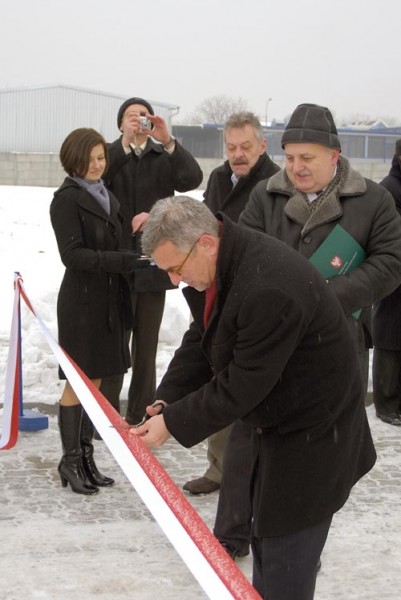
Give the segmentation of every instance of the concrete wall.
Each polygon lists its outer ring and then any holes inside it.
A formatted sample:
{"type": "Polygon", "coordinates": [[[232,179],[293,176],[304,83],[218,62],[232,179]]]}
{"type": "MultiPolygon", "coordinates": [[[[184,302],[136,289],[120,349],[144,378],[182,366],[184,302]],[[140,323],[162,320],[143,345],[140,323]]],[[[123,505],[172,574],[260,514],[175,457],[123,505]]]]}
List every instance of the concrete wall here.
{"type": "Polygon", "coordinates": [[[61,183],[66,175],[61,166],[58,154],[40,153],[0,153],[0,185],[30,186],[53,187],[58,187],[61,183]]]}
{"type": "MultiPolygon", "coordinates": [[[[0,153],[0,185],[57,187],[61,184],[65,177],[65,173],[60,164],[58,154],[38,153],[0,153]]],[[[377,182],[381,181],[388,172],[390,168],[390,162],[378,162],[359,160],[351,161],[352,166],[364,176],[377,182]]],[[[213,169],[222,163],[222,159],[197,159],[200,165],[204,174],[204,178],[202,183],[199,187],[204,190],[210,174],[213,169]]],[[[276,160],[276,161],[281,167],[283,162],[276,160]]]]}

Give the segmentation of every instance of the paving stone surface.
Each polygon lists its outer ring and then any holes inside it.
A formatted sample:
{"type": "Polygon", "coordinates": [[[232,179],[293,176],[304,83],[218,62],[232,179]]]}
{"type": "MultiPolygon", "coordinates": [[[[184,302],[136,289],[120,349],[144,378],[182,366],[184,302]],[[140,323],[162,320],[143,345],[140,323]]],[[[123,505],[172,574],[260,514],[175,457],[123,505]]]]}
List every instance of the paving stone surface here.
{"type": "MultiPolygon", "coordinates": [[[[152,517],[102,441],[95,441],[97,463],[102,470],[116,479],[116,485],[91,497],[81,496],[61,487],[57,469],[61,449],[56,416],[49,414],[49,429],[38,432],[21,432],[15,449],[0,452],[0,600],[140,600],[197,600],[207,597],[152,517]]],[[[370,405],[367,409],[379,457],[377,465],[355,488],[346,506],[336,515],[322,558],[322,569],[317,582],[315,600],[398,600],[401,596],[401,429],[384,424],[375,417],[370,405]]],[[[206,447],[204,443],[188,450],[169,440],[166,446],[156,451],[157,457],[180,488],[190,478],[201,475],[206,465],[206,447]]],[[[213,525],[218,493],[205,496],[187,496],[210,529],[213,525]]],[[[251,578],[252,560],[250,556],[238,561],[238,565],[247,577],[251,578]]]]}

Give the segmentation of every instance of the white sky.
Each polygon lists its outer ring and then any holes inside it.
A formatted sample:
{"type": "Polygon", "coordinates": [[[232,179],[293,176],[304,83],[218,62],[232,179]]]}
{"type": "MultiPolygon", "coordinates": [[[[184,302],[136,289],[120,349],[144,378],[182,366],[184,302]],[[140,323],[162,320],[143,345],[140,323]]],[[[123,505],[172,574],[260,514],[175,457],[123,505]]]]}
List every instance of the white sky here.
{"type": "Polygon", "coordinates": [[[69,0],[63,3],[52,0],[21,0],[14,2],[2,0],[0,15],[0,89],[48,84],[67,84],[180,105],[180,118],[190,114],[203,99],[219,94],[246,100],[249,108],[264,119],[268,98],[268,118],[280,119],[289,114],[300,102],[314,102],[329,106],[338,119],[356,115],[401,118],[401,72],[398,55],[400,34],[401,4],[400,0],[339,0],[332,2],[313,0],[247,0],[153,0],[147,3],[134,0],[69,0]]]}

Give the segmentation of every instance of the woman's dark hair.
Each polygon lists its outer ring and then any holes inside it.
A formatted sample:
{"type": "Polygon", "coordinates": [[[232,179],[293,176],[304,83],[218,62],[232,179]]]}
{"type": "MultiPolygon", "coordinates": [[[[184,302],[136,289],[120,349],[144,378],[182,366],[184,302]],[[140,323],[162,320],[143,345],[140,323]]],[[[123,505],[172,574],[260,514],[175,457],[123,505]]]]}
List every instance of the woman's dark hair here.
{"type": "Polygon", "coordinates": [[[60,151],[60,160],[63,167],[67,174],[71,176],[75,175],[83,178],[88,171],[89,167],[90,154],[92,150],[96,145],[101,144],[104,150],[106,161],[106,171],[109,164],[107,144],[103,136],[93,129],[89,128],[79,128],[74,130],[67,136],[62,145],[60,151]]]}

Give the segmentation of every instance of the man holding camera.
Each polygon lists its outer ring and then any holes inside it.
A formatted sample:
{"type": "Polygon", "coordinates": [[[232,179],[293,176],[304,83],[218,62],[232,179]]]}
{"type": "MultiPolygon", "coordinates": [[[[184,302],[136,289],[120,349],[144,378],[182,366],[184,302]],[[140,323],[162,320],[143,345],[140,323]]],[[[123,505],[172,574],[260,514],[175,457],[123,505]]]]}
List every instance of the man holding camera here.
{"type": "MultiPolygon", "coordinates": [[[[172,195],[177,191],[184,192],[197,188],[202,182],[203,174],[196,160],[172,137],[166,122],[161,116],[155,115],[152,105],[146,99],[135,97],[125,101],[118,110],[117,124],[122,136],[109,145],[109,168],[104,178],[106,185],[119,199],[124,220],[121,247],[141,252],[141,228],[150,209],[157,200],[172,195]]],[[[159,330],[163,314],[166,290],[174,287],[166,274],[153,265],[133,274],[130,280],[133,320],[131,356],[132,364],[132,377],[129,389],[126,419],[131,425],[140,422],[146,406],[155,393],[156,375],[155,364],[159,330]]],[[[101,391],[114,407],[119,411],[119,397],[123,382],[123,376],[102,380],[101,391]]]]}

